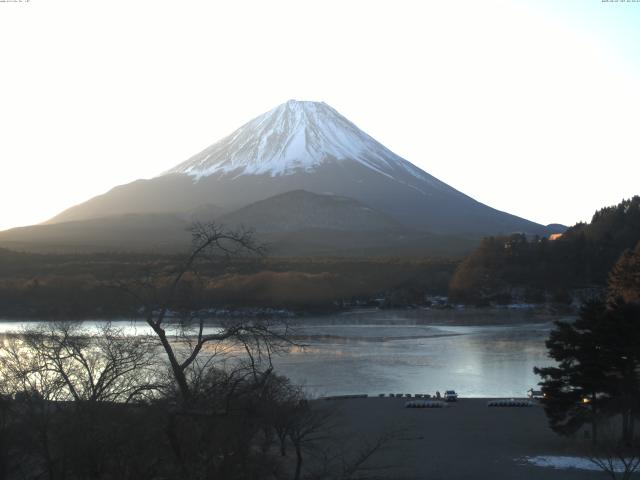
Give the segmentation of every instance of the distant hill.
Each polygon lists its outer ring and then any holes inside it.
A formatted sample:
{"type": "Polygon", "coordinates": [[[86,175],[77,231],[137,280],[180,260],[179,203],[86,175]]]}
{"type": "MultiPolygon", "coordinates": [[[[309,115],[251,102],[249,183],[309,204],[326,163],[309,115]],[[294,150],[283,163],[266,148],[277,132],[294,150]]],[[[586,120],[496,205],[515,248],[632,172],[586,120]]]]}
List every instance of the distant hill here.
{"type": "Polygon", "coordinates": [[[561,224],[557,224],[553,223],[555,224],[550,224],[546,225],[547,232],[550,234],[560,234],[565,232],[569,228],[566,226],[561,224]]]}
{"type": "Polygon", "coordinates": [[[611,269],[624,251],[635,247],[640,241],[640,196],[635,196],[616,205],[597,210],[590,223],[579,223],[567,229],[562,236],[553,241],[543,238],[531,240],[522,235],[486,237],[474,252],[461,263],[453,277],[450,288],[453,297],[463,300],[477,300],[483,298],[507,298],[514,291],[523,291],[533,299],[540,299],[546,294],[562,296],[569,289],[592,287],[604,287],[611,269]]]}
{"type": "Polygon", "coordinates": [[[395,220],[387,215],[377,211],[351,198],[333,195],[322,195],[300,190],[296,190],[275,196],[249,205],[229,214],[219,217],[218,221],[226,225],[239,226],[237,225],[249,226],[259,232],[290,232],[311,229],[328,229],[342,231],[401,231],[406,229],[395,220]]]}
{"type": "Polygon", "coordinates": [[[284,256],[326,256],[359,257],[393,256],[397,257],[408,256],[418,257],[432,256],[460,258],[469,254],[480,242],[481,238],[473,235],[441,235],[410,231],[353,231],[322,229],[308,229],[289,232],[273,232],[259,236],[269,244],[269,255],[284,256]]]}

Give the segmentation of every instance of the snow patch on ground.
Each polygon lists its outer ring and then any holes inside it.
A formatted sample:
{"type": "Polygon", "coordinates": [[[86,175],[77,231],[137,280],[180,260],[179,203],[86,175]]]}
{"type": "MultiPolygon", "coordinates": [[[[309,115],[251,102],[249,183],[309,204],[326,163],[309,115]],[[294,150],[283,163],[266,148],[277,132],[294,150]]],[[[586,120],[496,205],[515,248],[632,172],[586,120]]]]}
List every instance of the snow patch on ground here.
{"type": "MultiPolygon", "coordinates": [[[[534,457],[524,457],[523,461],[533,466],[561,469],[575,469],[591,471],[602,471],[602,469],[586,457],[562,456],[536,456],[534,457]]],[[[615,463],[616,472],[624,472],[624,466],[621,461],[617,460],[615,463]]]]}

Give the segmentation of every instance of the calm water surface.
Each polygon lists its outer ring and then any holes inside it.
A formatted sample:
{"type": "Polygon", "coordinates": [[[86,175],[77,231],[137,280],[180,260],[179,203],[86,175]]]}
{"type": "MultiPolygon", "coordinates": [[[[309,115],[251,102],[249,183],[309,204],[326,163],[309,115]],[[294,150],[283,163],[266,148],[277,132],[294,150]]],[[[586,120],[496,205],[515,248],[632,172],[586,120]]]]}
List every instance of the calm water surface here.
{"type": "MultiPolygon", "coordinates": [[[[424,311],[367,311],[324,317],[308,317],[295,321],[294,330],[297,342],[304,345],[274,359],[275,370],[302,385],[313,395],[400,393],[432,393],[454,388],[464,397],[522,396],[539,381],[533,373],[533,367],[553,364],[546,354],[544,342],[553,326],[552,321],[557,318],[528,311],[484,310],[424,311]]],[[[112,322],[132,335],[149,333],[142,322],[112,322]]],[[[28,323],[5,321],[0,323],[0,332],[16,330],[28,323]]],[[[100,322],[90,321],[83,324],[89,328],[96,327],[100,322]]]]}

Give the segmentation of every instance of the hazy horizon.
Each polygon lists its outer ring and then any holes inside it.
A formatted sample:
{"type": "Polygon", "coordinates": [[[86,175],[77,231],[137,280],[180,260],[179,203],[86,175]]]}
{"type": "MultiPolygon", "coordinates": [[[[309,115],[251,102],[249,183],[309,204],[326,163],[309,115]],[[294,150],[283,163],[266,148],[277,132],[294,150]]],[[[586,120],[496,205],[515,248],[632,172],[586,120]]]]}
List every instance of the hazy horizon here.
{"type": "Polygon", "coordinates": [[[0,80],[3,177],[0,200],[6,206],[0,229],[42,222],[71,206],[138,178],[151,178],[171,168],[220,139],[244,123],[289,99],[324,101],[392,151],[446,183],[485,204],[542,224],[587,222],[595,210],[638,193],[640,145],[634,140],[638,127],[640,65],[639,4],[592,1],[498,1],[428,2],[424,4],[369,2],[303,4],[294,2],[260,3],[245,2],[222,7],[201,2],[179,3],[138,2],[134,5],[92,4],[76,1],[53,4],[36,2],[0,4],[0,38],[7,47],[1,55],[6,74],[0,80]]]}

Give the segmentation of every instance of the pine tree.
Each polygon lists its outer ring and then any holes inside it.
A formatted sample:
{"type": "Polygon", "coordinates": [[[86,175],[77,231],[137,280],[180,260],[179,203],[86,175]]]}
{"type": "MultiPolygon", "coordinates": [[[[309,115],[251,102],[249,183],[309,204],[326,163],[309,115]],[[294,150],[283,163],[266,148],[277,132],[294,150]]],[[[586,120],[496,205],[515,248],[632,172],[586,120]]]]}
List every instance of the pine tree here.
{"type": "Polygon", "coordinates": [[[634,430],[635,418],[640,415],[640,303],[626,302],[621,298],[609,301],[605,319],[597,333],[600,339],[601,347],[601,353],[605,360],[608,378],[609,412],[620,415],[622,419],[622,439],[626,445],[631,445],[634,438],[634,430]]]}
{"type": "Polygon", "coordinates": [[[575,432],[588,422],[592,424],[593,440],[597,440],[597,421],[605,416],[620,415],[622,419],[622,440],[629,445],[633,442],[635,418],[640,414],[640,304],[625,302],[620,299],[606,303],[602,301],[592,301],[584,306],[576,322],[556,322],[556,328],[546,343],[550,356],[558,362],[557,367],[535,368],[534,372],[542,377],[540,384],[545,395],[544,407],[552,429],[558,433],[568,435],[575,432]]]}
{"type": "Polygon", "coordinates": [[[597,418],[605,400],[608,382],[605,363],[597,334],[598,326],[603,320],[606,310],[604,302],[595,300],[586,304],[582,309],[579,318],[574,322],[555,321],[556,328],[551,333],[546,343],[550,356],[558,362],[557,367],[534,368],[534,372],[542,377],[541,387],[544,395],[544,406],[551,428],[556,432],[563,435],[573,434],[586,423],[591,423],[593,441],[597,440],[597,418]]]}

